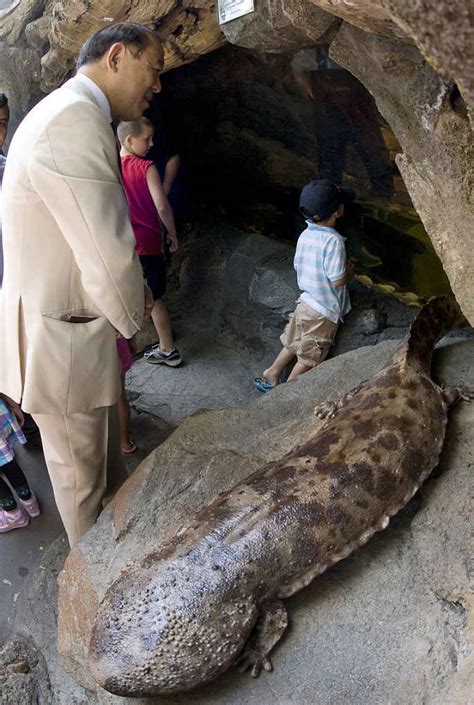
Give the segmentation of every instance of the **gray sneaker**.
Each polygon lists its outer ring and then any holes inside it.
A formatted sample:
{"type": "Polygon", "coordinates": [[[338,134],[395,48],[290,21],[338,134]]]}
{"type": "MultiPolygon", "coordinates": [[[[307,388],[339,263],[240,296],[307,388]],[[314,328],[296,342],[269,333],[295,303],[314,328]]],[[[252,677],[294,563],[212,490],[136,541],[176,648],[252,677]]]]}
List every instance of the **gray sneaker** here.
{"type": "Polygon", "coordinates": [[[175,367],[181,364],[182,360],[179,351],[175,348],[169,352],[163,352],[158,345],[144,353],[144,360],[151,364],[165,364],[172,367],[175,367]]]}

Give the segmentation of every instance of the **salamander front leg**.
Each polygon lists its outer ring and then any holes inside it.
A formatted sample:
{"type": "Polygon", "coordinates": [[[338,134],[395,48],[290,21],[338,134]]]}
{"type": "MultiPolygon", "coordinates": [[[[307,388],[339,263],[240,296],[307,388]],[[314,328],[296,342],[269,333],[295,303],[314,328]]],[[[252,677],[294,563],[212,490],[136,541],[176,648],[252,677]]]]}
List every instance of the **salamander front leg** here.
{"type": "Polygon", "coordinates": [[[462,400],[470,402],[474,400],[474,388],[464,387],[456,387],[452,388],[444,389],[442,391],[445,402],[449,408],[455,405],[458,401],[462,400]]]}
{"type": "Polygon", "coordinates": [[[262,668],[266,671],[272,671],[272,665],[269,656],[270,652],[282,636],[288,625],[288,616],[284,604],[280,601],[274,601],[263,604],[255,626],[243,650],[235,662],[240,672],[250,671],[250,675],[255,678],[260,674],[262,668]]]}
{"type": "Polygon", "coordinates": [[[355,394],[359,391],[365,382],[363,382],[338,399],[321,403],[314,408],[314,415],[321,420],[332,419],[335,415],[346,403],[352,399],[355,394]]]}

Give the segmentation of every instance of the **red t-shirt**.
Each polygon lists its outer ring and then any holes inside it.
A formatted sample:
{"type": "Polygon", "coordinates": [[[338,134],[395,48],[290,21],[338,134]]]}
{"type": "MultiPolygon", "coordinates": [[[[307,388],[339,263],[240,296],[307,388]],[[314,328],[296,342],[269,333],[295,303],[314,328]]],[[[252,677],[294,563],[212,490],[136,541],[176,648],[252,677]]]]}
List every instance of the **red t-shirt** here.
{"type": "Polygon", "coordinates": [[[146,173],[149,167],[153,164],[153,160],[148,160],[138,157],[126,155],[121,157],[122,173],[122,181],[129,206],[130,218],[136,241],[136,250],[139,255],[157,255],[163,253],[161,228],[158,215],[146,181],[146,173]]]}

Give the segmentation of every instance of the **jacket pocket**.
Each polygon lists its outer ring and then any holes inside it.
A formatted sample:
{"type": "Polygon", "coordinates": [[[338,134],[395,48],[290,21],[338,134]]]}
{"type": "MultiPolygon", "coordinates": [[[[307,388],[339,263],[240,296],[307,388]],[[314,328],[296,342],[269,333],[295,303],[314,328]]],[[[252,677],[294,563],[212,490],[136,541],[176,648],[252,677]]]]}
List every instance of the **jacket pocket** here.
{"type": "Polygon", "coordinates": [[[65,323],[88,323],[103,317],[101,313],[90,309],[82,308],[75,308],[73,309],[59,310],[44,312],[42,314],[44,318],[50,318],[57,321],[65,323]]]}
{"type": "Polygon", "coordinates": [[[36,392],[46,400],[46,407],[60,409],[59,413],[73,413],[115,403],[120,393],[120,379],[115,331],[108,319],[96,312],[84,309],[71,310],[43,313],[42,324],[37,330],[37,339],[33,349],[28,345],[28,371],[35,382],[36,392]],[[78,322],[70,321],[71,316],[86,316],[89,320],[78,322]]]}

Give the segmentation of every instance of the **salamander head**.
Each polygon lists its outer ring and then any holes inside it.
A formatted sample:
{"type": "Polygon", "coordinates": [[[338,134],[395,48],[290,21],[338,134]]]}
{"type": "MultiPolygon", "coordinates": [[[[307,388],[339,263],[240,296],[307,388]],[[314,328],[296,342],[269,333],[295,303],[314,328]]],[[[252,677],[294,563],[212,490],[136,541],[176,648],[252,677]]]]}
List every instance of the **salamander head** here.
{"type": "Polygon", "coordinates": [[[111,586],[99,608],[92,632],[89,655],[89,667],[96,682],[106,690],[117,695],[132,697],[148,697],[187,690],[209,681],[228,668],[242,649],[257,618],[257,607],[248,598],[223,599],[222,593],[204,576],[198,581],[186,581],[184,575],[174,581],[169,571],[142,570],[126,573],[111,586]]]}

